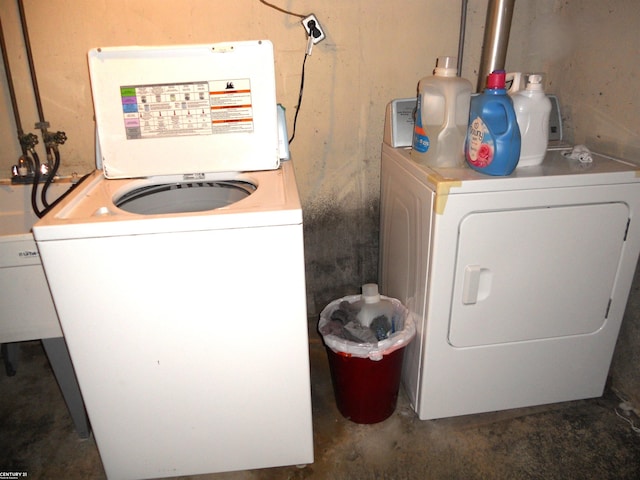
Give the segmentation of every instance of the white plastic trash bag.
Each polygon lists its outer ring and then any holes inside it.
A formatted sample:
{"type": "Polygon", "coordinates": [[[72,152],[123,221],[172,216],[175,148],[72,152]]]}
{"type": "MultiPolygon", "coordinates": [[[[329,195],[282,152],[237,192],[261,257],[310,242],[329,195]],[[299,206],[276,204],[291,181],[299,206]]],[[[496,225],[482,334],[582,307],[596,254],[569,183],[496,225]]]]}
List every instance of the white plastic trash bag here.
{"type": "Polygon", "coordinates": [[[389,320],[390,328],[385,338],[378,340],[374,333],[371,337],[363,330],[376,327],[375,323],[370,327],[364,327],[357,324],[356,315],[358,302],[362,299],[361,295],[352,295],[335,300],[326,306],[321,313],[318,328],[326,346],[336,353],[347,354],[354,357],[365,358],[375,361],[381,360],[384,356],[406,346],[413,338],[416,332],[415,326],[410,312],[399,300],[381,295],[381,299],[390,301],[393,305],[393,316],[389,320]],[[344,318],[349,315],[349,319],[344,318]]]}

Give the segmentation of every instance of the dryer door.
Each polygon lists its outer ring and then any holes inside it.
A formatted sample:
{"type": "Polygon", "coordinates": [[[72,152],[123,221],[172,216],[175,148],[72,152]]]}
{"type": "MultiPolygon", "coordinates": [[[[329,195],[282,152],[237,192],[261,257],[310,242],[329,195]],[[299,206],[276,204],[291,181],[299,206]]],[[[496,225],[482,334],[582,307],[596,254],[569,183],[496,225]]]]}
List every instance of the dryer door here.
{"type": "Polygon", "coordinates": [[[477,346],[592,333],[598,330],[605,322],[621,254],[629,212],[625,203],[597,204],[472,213],[460,222],[457,255],[448,342],[457,347],[477,346]]]}

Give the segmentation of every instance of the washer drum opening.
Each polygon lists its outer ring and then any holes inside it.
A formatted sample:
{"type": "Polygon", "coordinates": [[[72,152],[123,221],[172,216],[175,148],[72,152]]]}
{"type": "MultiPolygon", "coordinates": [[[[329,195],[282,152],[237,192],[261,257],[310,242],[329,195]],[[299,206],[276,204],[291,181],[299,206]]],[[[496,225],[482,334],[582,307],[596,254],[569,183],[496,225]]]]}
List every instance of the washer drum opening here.
{"type": "Polygon", "coordinates": [[[219,181],[191,182],[149,185],[138,188],[124,194],[115,201],[115,205],[126,212],[144,215],[181,213],[198,212],[219,209],[233,204],[251,195],[258,188],[250,182],[230,180],[232,181],[219,181]]]}

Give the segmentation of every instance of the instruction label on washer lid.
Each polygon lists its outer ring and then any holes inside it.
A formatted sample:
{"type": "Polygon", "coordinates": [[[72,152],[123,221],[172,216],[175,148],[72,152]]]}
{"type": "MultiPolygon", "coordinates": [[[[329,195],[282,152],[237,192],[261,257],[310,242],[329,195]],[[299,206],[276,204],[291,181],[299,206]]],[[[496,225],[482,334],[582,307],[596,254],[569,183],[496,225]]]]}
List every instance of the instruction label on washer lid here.
{"type": "Polygon", "coordinates": [[[250,81],[249,79],[218,81],[210,82],[210,93],[211,117],[213,129],[213,133],[245,132],[249,132],[253,131],[253,116],[250,81]]]}
{"type": "Polygon", "coordinates": [[[127,140],[163,137],[172,137],[192,135],[206,135],[245,132],[249,133],[253,131],[253,114],[250,79],[233,79],[170,84],[138,85],[120,87],[123,116],[127,140]]]}

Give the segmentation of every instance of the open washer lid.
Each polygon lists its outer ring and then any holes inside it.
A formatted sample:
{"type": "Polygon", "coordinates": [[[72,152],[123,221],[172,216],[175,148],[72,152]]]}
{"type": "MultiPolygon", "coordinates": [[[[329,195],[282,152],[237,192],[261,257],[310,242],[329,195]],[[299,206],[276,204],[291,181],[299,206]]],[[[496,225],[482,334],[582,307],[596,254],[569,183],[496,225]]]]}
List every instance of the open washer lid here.
{"type": "Polygon", "coordinates": [[[215,172],[269,170],[279,168],[277,115],[273,45],[267,40],[210,44],[154,47],[117,47],[91,49],[88,55],[97,130],[97,166],[102,169],[107,178],[128,178],[178,174],[195,174],[215,172]]]}

